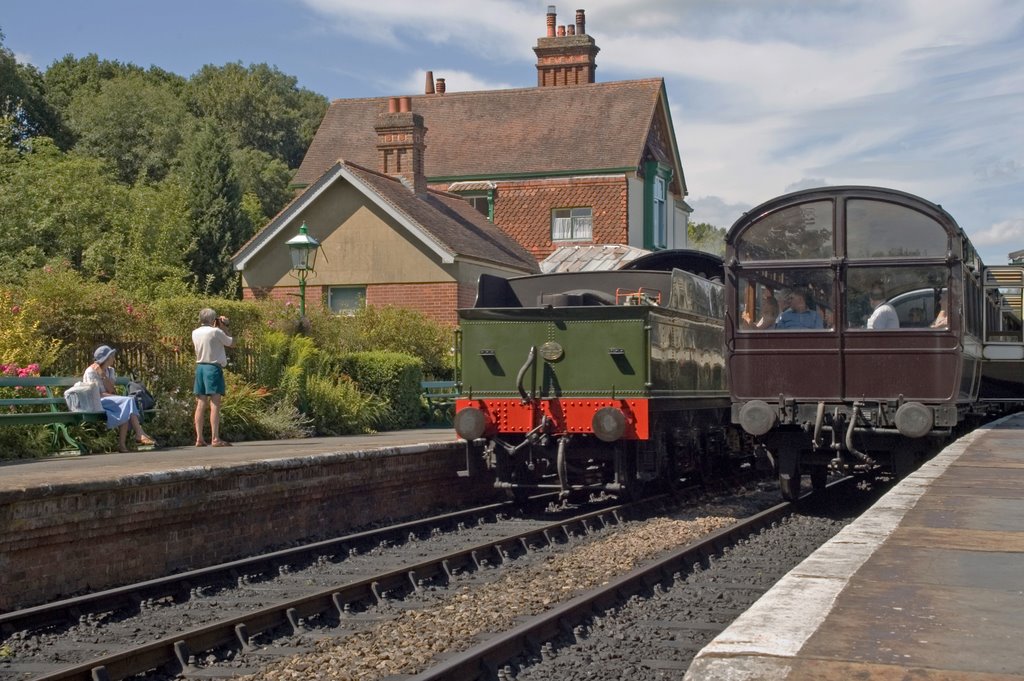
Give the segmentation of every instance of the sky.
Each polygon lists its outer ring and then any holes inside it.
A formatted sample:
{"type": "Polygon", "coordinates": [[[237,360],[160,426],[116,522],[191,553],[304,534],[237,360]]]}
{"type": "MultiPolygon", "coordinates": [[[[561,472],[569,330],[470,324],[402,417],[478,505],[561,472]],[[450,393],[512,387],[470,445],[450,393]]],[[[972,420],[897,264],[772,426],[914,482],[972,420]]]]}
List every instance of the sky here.
{"type": "MultiPolygon", "coordinates": [[[[694,220],[727,228],[745,211],[782,193],[821,185],[863,184],[897,188],[942,205],[964,228],[987,264],[1004,264],[1008,253],[1024,248],[1024,3],[1020,0],[579,0],[573,5],[555,3],[558,25],[574,23],[576,8],[586,9],[587,31],[597,42],[597,81],[664,77],[694,220]]],[[[6,47],[41,70],[67,53],[155,66],[189,77],[207,63],[268,63],[297,78],[299,85],[334,99],[423,93],[425,70],[445,79],[448,92],[536,86],[535,43],[545,32],[546,1],[518,0],[179,0],[164,3],[135,0],[41,0],[37,3],[1,0],[0,25],[6,47]]]]}

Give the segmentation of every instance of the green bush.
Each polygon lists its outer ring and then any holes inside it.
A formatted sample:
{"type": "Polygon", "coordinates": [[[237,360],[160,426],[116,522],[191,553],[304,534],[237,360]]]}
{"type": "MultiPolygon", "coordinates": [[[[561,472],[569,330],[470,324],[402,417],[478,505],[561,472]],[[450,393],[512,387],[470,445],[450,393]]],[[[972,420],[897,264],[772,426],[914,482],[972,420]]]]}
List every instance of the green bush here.
{"type": "Polygon", "coordinates": [[[387,408],[382,416],[381,426],[392,430],[413,427],[421,424],[423,415],[420,400],[422,373],[422,362],[419,358],[405,354],[389,352],[359,352],[342,355],[335,364],[340,372],[349,376],[359,385],[361,390],[375,394],[386,403],[387,408]]]}
{"type": "Polygon", "coordinates": [[[307,377],[306,390],[309,410],[317,433],[328,436],[371,432],[384,416],[388,407],[378,396],[361,392],[358,385],[351,379],[346,376],[330,377],[317,375],[307,377]]]}
{"type": "Polygon", "coordinates": [[[333,349],[337,352],[369,352],[378,351],[404,353],[419,358],[422,362],[422,370],[426,375],[447,378],[452,374],[454,333],[451,328],[434,321],[417,311],[391,306],[366,306],[351,316],[335,315],[325,308],[310,311],[310,336],[315,340],[317,347],[333,349]]]}
{"type": "Polygon", "coordinates": [[[276,403],[272,400],[273,394],[267,387],[255,386],[245,381],[229,370],[225,375],[226,385],[226,393],[221,403],[221,437],[234,441],[283,439],[308,436],[310,432],[310,420],[289,404],[276,403]]]}

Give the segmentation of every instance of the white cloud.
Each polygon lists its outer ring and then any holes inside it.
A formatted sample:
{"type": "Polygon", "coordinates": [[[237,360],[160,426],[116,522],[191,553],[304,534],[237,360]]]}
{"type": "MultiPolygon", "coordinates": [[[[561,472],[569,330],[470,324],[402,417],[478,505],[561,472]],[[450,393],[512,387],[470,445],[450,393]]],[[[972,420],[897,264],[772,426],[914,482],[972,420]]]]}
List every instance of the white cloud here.
{"type": "Polygon", "coordinates": [[[996,223],[985,229],[973,233],[971,240],[975,245],[988,247],[1001,246],[1014,250],[1024,247],[1024,218],[1015,218],[996,223]]]}
{"type": "Polygon", "coordinates": [[[13,55],[15,60],[19,63],[25,65],[35,65],[32,57],[30,54],[21,52],[14,52],[13,55]]]}

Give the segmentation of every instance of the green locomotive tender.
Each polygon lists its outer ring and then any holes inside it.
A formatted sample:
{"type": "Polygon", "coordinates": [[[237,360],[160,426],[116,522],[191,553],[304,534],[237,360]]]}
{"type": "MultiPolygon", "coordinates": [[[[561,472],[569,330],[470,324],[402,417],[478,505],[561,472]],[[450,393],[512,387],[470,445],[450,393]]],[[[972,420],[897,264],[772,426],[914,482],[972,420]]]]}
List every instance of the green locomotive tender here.
{"type": "Polygon", "coordinates": [[[684,270],[662,271],[627,270],[547,274],[509,279],[482,276],[475,308],[461,310],[458,348],[461,395],[456,407],[455,429],[466,440],[485,444],[471,449],[470,471],[478,470],[481,460],[496,471],[497,484],[519,499],[538,489],[637,496],[653,485],[667,485],[684,477],[712,474],[716,461],[727,456],[739,439],[729,424],[729,393],[725,371],[722,285],[684,270]]]}

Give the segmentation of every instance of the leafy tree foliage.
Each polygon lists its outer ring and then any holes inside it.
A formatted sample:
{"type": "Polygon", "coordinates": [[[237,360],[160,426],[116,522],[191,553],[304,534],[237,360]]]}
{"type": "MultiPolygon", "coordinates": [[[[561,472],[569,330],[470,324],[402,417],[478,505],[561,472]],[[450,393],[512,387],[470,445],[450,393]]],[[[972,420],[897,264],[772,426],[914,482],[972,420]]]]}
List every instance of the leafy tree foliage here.
{"type": "Polygon", "coordinates": [[[73,98],[67,113],[69,126],[78,139],[76,150],[107,160],[112,166],[119,181],[129,184],[140,179],[149,181],[162,179],[170,169],[181,145],[187,114],[184,104],[168,85],[152,83],[144,74],[133,73],[116,77],[102,83],[97,91],[82,90],[73,98]]]}
{"type": "Polygon", "coordinates": [[[284,162],[260,150],[251,148],[243,148],[232,151],[232,161],[244,195],[256,201],[257,216],[261,218],[253,223],[262,225],[266,220],[274,216],[288,201],[291,195],[289,184],[293,173],[284,162]]]}
{"type": "Polygon", "coordinates": [[[719,228],[707,223],[691,223],[687,225],[688,241],[690,248],[724,256],[725,252],[725,242],[726,230],[723,228],[719,228]]]}
{"type": "Polygon", "coordinates": [[[0,145],[20,147],[31,136],[52,134],[58,129],[57,116],[45,99],[42,76],[35,67],[18,63],[11,51],[3,46],[3,33],[0,31],[0,145]]]}
{"type": "Polygon", "coordinates": [[[182,173],[185,180],[188,199],[189,218],[193,240],[186,258],[198,289],[210,294],[237,295],[240,282],[230,263],[231,256],[254,233],[251,224],[242,210],[242,193],[231,162],[230,150],[224,135],[213,123],[205,122],[192,136],[184,152],[182,173]]]}
{"type": "Polygon", "coordinates": [[[245,67],[239,62],[222,66],[206,65],[190,79],[188,90],[189,105],[197,116],[212,119],[230,134],[237,147],[257,149],[285,162],[290,167],[297,167],[327,108],[327,102],[324,97],[297,86],[297,80],[266,64],[256,64],[245,67]]]}

